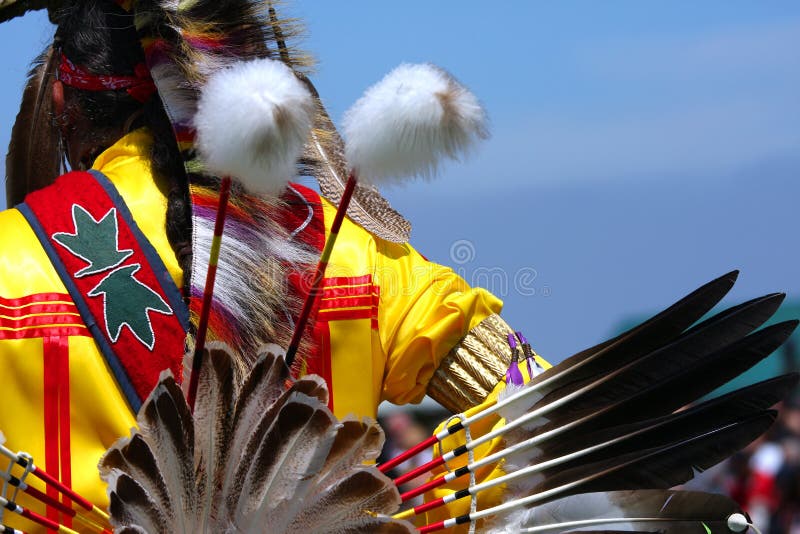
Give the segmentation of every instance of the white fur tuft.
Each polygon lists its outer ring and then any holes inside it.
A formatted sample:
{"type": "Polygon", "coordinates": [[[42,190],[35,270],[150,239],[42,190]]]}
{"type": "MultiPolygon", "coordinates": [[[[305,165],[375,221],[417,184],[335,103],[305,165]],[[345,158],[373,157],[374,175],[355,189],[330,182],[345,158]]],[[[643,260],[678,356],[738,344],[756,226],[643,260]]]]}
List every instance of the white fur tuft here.
{"type": "Polygon", "coordinates": [[[345,115],[343,132],[347,142],[346,155],[349,164],[361,180],[373,183],[393,181],[416,175],[427,177],[434,175],[442,155],[457,159],[466,153],[478,139],[487,137],[486,115],[477,98],[440,67],[428,64],[414,65],[402,64],[366,92],[345,115]]]}
{"type": "Polygon", "coordinates": [[[245,188],[254,193],[278,193],[295,176],[295,165],[307,138],[313,121],[315,109],[311,94],[287,66],[278,61],[262,59],[238,63],[211,76],[202,91],[194,121],[197,132],[196,143],[202,160],[209,171],[221,176],[229,175],[241,181],[245,188]]]}

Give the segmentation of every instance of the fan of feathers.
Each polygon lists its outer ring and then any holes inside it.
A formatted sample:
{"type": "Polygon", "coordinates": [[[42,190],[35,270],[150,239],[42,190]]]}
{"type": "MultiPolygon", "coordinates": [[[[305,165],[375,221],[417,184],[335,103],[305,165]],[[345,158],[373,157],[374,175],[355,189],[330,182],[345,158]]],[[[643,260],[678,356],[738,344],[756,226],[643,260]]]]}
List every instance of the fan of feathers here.
{"type": "Polygon", "coordinates": [[[338,421],[327,407],[328,392],[323,379],[312,375],[291,382],[282,358],[266,352],[247,376],[241,376],[228,349],[216,343],[205,351],[194,415],[190,410],[182,392],[172,375],[166,371],[138,414],[138,430],[117,442],[101,459],[99,471],[109,486],[111,519],[117,533],[271,532],[404,533],[416,532],[409,523],[388,517],[400,507],[400,496],[394,484],[373,465],[385,440],[381,429],[372,419],[338,421]]]}

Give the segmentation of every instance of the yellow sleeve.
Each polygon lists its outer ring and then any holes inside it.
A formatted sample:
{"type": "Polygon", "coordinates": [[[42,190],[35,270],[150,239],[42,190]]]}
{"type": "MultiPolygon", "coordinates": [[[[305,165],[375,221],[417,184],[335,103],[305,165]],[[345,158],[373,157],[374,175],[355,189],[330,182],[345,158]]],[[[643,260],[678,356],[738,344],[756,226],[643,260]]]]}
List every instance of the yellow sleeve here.
{"type": "Polygon", "coordinates": [[[429,381],[441,361],[466,333],[487,317],[500,311],[503,303],[485,290],[471,287],[451,269],[428,261],[409,245],[403,245],[376,240],[377,250],[376,275],[380,288],[379,324],[381,346],[387,358],[381,398],[397,404],[422,401],[429,381]]]}

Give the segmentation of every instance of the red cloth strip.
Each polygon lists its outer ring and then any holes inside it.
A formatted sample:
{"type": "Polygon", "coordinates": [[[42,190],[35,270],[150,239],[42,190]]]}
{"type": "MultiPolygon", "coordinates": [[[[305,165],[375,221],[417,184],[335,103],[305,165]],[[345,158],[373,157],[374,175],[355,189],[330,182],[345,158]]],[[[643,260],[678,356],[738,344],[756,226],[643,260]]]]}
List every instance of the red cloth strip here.
{"type": "Polygon", "coordinates": [[[77,307],[72,304],[63,303],[41,304],[35,303],[18,307],[6,307],[0,306],[0,315],[10,317],[18,317],[35,314],[79,314],[77,307]]]}
{"type": "Polygon", "coordinates": [[[37,315],[16,319],[12,319],[0,317],[0,328],[6,328],[17,329],[36,326],[83,326],[83,323],[79,315],[49,315],[37,315]]]}
{"type": "Polygon", "coordinates": [[[357,308],[370,307],[374,304],[374,299],[373,295],[363,295],[365,296],[337,298],[322,298],[320,305],[321,310],[329,310],[341,308],[357,308]]]}
{"type": "MultiPolygon", "coordinates": [[[[58,429],[59,423],[59,412],[58,408],[59,396],[60,366],[58,365],[59,351],[58,343],[52,337],[44,338],[43,347],[43,364],[44,368],[43,379],[43,396],[44,412],[43,416],[45,445],[45,470],[58,476],[60,472],[59,437],[58,429]]],[[[46,506],[46,517],[56,523],[59,519],[58,510],[51,506],[46,506]]],[[[58,500],[59,494],[55,487],[47,486],[47,496],[58,500]]]]}
{"type": "Polygon", "coordinates": [[[11,299],[0,297],[0,306],[13,307],[25,306],[30,304],[37,303],[60,301],[67,302],[72,302],[71,298],[68,294],[54,293],[39,293],[23,297],[11,299]]]}
{"type": "Polygon", "coordinates": [[[67,326],[54,326],[52,327],[47,327],[13,330],[0,330],[0,340],[24,339],[41,338],[52,336],[73,336],[92,337],[87,328],[83,327],[67,326]]]}
{"type": "Polygon", "coordinates": [[[321,310],[317,316],[318,320],[323,321],[350,320],[353,319],[372,319],[373,315],[373,311],[372,308],[365,308],[361,309],[331,310],[321,310]]]}
{"type": "Polygon", "coordinates": [[[86,91],[104,91],[125,89],[131,97],[142,103],[146,102],[156,91],[156,86],[145,63],[138,63],[134,68],[134,75],[99,75],[91,73],[83,67],[75,64],[62,54],[58,72],[58,79],[67,86],[86,91]]]}
{"type": "Polygon", "coordinates": [[[352,286],[366,284],[371,284],[372,280],[372,275],[370,274],[354,277],[335,277],[325,278],[323,282],[325,287],[328,288],[332,286],[352,286]]]}
{"type": "Polygon", "coordinates": [[[326,382],[329,392],[329,398],[328,407],[332,412],[334,408],[334,394],[332,376],[332,367],[331,363],[332,359],[330,333],[329,325],[324,321],[316,321],[313,326],[314,330],[314,338],[318,340],[318,347],[320,358],[315,361],[321,364],[318,369],[314,369],[314,373],[319,374],[326,382]]]}
{"type": "Polygon", "coordinates": [[[350,297],[374,295],[374,287],[371,283],[366,285],[341,287],[324,288],[322,300],[335,298],[350,297]]]}
{"type": "MultiPolygon", "coordinates": [[[[67,486],[72,487],[71,468],[71,460],[70,393],[69,347],[67,338],[60,337],[56,338],[50,338],[55,346],[53,349],[56,354],[59,379],[59,396],[58,400],[59,422],[59,444],[61,481],[67,486]]],[[[64,516],[61,522],[68,528],[72,528],[72,517],[64,516]]],[[[61,499],[64,505],[71,508],[71,500],[65,494],[61,499]]]]}

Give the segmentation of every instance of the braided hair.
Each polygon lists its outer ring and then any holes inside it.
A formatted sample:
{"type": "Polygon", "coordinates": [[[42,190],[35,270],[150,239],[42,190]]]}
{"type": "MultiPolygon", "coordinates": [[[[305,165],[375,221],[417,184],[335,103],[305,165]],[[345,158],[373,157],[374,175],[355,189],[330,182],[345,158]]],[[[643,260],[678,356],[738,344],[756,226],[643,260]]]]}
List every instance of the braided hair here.
{"type": "MultiPolygon", "coordinates": [[[[92,125],[91,131],[79,133],[101,144],[106,131],[129,131],[142,127],[148,127],[154,138],[150,155],[152,172],[168,185],[168,198],[166,234],[184,272],[184,285],[188,285],[191,273],[191,231],[188,181],[182,160],[170,122],[159,97],[156,93],[143,104],[132,97],[124,90],[88,91],[68,88],[76,101],[79,113],[92,125]]],[[[72,61],[93,74],[133,75],[136,64],[144,63],[144,55],[134,23],[133,16],[110,0],[77,0],[66,5],[58,12],[54,47],[72,61]]]]}

